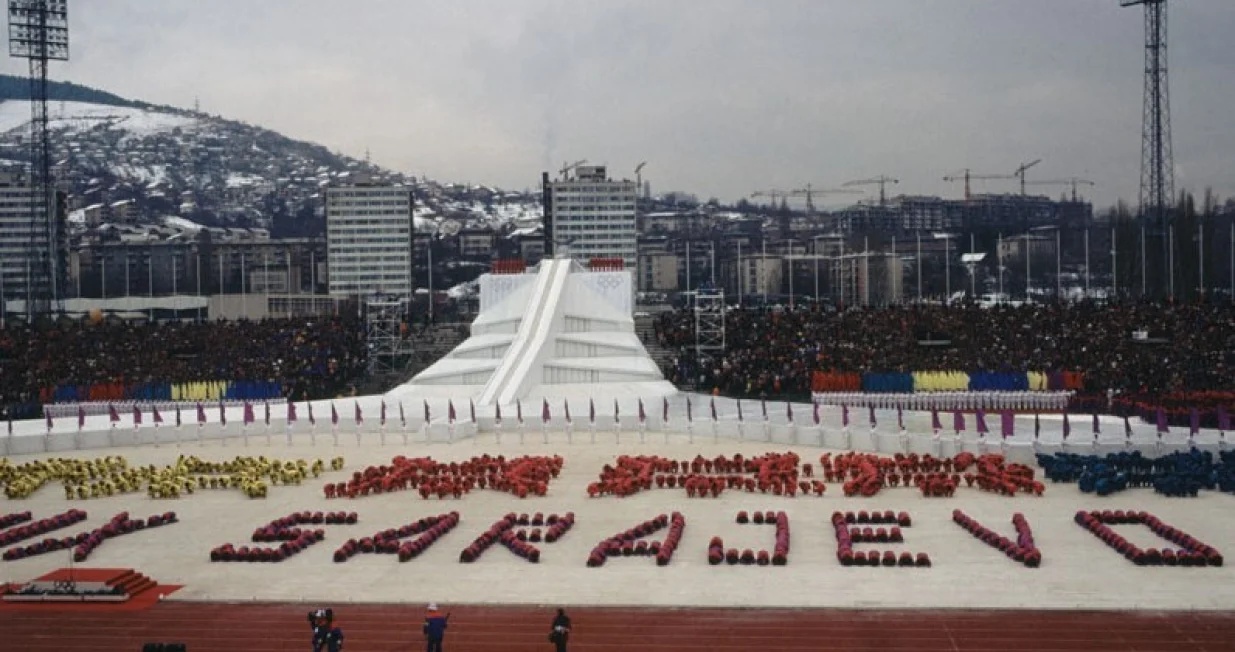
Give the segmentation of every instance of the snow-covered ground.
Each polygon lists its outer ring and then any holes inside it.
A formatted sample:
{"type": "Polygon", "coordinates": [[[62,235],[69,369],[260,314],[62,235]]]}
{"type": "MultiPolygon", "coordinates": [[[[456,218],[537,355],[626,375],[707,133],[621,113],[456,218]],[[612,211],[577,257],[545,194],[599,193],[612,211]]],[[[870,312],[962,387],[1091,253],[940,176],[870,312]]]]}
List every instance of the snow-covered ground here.
{"type": "MultiPolygon", "coordinates": [[[[50,129],[54,131],[64,130],[73,133],[94,129],[104,126],[109,129],[124,130],[132,137],[142,137],[175,129],[191,129],[197,126],[198,120],[192,117],[136,108],[120,107],[78,102],[50,102],[48,108],[50,129]]],[[[28,125],[30,119],[29,102],[9,100],[0,103],[0,134],[28,125]]]]}
{"type": "MultiPolygon", "coordinates": [[[[398,434],[390,434],[384,447],[371,429],[360,447],[351,433],[341,435],[336,449],[327,433],[312,446],[302,434],[290,448],[277,433],[270,447],[259,433],[247,448],[239,441],[97,451],[126,456],[131,464],[168,464],[180,453],[220,461],[239,455],[313,459],[346,456],[346,469],[296,487],[272,486],[266,500],[248,500],[235,490],[206,490],[178,500],[153,501],[142,494],[86,501],[66,501],[59,486],[46,486],[28,500],[6,500],[0,512],[32,510],[38,519],[75,507],[88,510],[89,520],[67,532],[96,527],[124,509],[136,518],[175,509],[182,523],[110,540],[93,552],[89,567],[134,567],[162,582],[186,585],[170,599],[352,601],[555,604],[927,608],[1235,609],[1235,571],[1231,568],[1135,567],[1071,521],[1077,509],[1132,509],[1149,511],[1230,555],[1235,541],[1232,496],[1209,492],[1196,499],[1166,499],[1142,489],[1103,498],[1082,494],[1073,485],[1049,485],[1043,498],[1005,498],[965,488],[953,499],[928,499],[911,489],[886,489],[873,499],[845,498],[834,484],[825,496],[788,498],[725,491],[719,499],[687,499],[680,490],[657,489],[628,498],[587,498],[585,488],[617,455],[647,453],[682,459],[797,449],[806,461],[817,459],[821,449],[769,443],[674,439],[666,444],[659,434],[649,434],[645,445],[629,432],[617,443],[611,431],[599,431],[594,445],[582,428],[569,444],[563,432],[550,432],[550,444],[542,444],[539,428],[530,427],[525,444],[509,429],[498,444],[492,434],[454,444],[403,444],[398,434]],[[548,497],[522,500],[490,491],[476,491],[460,500],[424,500],[410,491],[346,500],[325,500],[320,489],[326,481],[342,481],[368,464],[382,464],[398,454],[456,461],[485,453],[562,455],[566,461],[562,476],[551,484],[548,497]],[[907,510],[914,518],[903,545],[877,546],[931,554],[932,569],[841,567],[834,557],[836,545],[828,520],[833,510],[907,510]],[[280,564],[209,563],[209,549],[224,543],[248,546],[252,530],[274,519],[302,509],[358,511],[358,525],[326,527],[325,541],[280,564]],[[533,566],[496,545],[474,564],[459,563],[459,553],[498,518],[511,512],[576,513],[577,525],[556,544],[541,544],[542,563],[533,566]],[[340,565],[331,561],[333,551],[345,541],[453,509],[461,512],[461,524],[418,558],[402,565],[391,555],[359,555],[340,565]],[[686,515],[685,534],[670,566],[658,568],[650,558],[618,558],[597,569],[584,566],[588,553],[600,540],[673,509],[686,515]],[[704,555],[711,536],[722,536],[728,548],[772,548],[771,527],[733,524],[737,510],[784,510],[791,519],[792,545],[788,567],[709,566],[704,555]],[[1011,534],[1010,516],[1018,511],[1026,514],[1045,559],[1040,569],[1027,569],[970,536],[950,521],[951,510],[959,508],[997,531],[1011,534]]],[[[0,564],[0,581],[21,581],[69,564],[65,552],[0,564]]],[[[1145,528],[1116,526],[1142,548],[1165,544],[1145,528]]]]}

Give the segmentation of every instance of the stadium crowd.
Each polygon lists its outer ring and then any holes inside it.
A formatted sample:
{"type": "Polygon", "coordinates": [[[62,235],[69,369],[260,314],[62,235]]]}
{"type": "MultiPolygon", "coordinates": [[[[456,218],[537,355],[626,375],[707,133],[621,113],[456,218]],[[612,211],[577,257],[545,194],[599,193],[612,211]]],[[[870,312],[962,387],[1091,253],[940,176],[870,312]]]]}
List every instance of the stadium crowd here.
{"type": "Polygon", "coordinates": [[[694,358],[694,316],[686,311],[666,313],[656,321],[657,342],[677,355],[665,373],[675,383],[692,383],[701,391],[714,391],[732,396],[803,397],[810,395],[812,372],[869,373],[931,371],[996,372],[1065,371],[1083,373],[1085,392],[1096,394],[1108,392],[1147,394],[1235,389],[1235,309],[1226,302],[1216,304],[1125,303],[1106,305],[1093,303],[1010,305],[990,307],[971,305],[910,305],[873,309],[853,308],[837,312],[808,307],[790,311],[734,309],[727,314],[725,352],[702,364],[694,358]]]}
{"type": "Polygon", "coordinates": [[[285,397],[298,401],[340,395],[364,372],[367,360],[364,327],[354,316],[223,322],[186,322],[158,323],[111,321],[61,323],[45,327],[15,326],[0,331],[0,405],[16,417],[54,399],[56,387],[130,388],[150,383],[179,383],[201,381],[253,382],[277,386],[285,397]]]}

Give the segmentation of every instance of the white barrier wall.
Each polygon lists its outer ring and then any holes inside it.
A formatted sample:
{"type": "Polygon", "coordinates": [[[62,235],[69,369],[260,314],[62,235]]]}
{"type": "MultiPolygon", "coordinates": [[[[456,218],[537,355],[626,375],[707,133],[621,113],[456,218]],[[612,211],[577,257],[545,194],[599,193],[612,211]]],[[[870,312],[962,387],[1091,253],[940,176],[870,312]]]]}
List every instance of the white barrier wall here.
{"type": "Polygon", "coordinates": [[[870,427],[868,411],[852,412],[849,428],[843,426],[840,408],[821,406],[817,425],[812,404],[767,403],[766,420],[760,402],[743,400],[741,421],[735,399],[716,398],[716,420],[711,417],[712,398],[700,395],[681,395],[670,398],[667,422],[661,400],[645,400],[643,422],[638,417],[638,400],[621,400],[615,419],[613,401],[598,398],[594,426],[589,417],[589,401],[585,398],[570,401],[571,423],[565,419],[565,403],[560,399],[550,402],[550,420],[542,421],[542,401],[523,403],[523,425],[518,424],[515,410],[503,407],[500,427],[494,410],[477,411],[475,423],[467,400],[455,401],[456,421],[449,424],[449,399],[429,399],[430,415],[426,424],[423,402],[404,403],[402,421],[397,403],[387,403],[387,426],[380,426],[380,395],[332,401],[340,418],[337,427],[331,424],[331,400],[312,403],[317,426],[308,423],[308,403],[296,403],[297,421],[288,428],[285,409],[273,412],[270,427],[263,423],[262,406],[255,406],[258,422],[244,426],[242,406],[226,408],[226,424],[221,422],[218,406],[207,410],[208,422],[198,426],[195,411],[181,414],[186,419],[179,429],[170,422],[157,428],[148,422],[135,429],[128,414],[113,428],[106,415],[89,417],[79,433],[75,418],[55,421],[49,433],[43,420],[14,422],[12,435],[0,436],[0,455],[58,453],[132,446],[195,446],[203,442],[243,450],[246,438],[250,444],[314,443],[325,448],[443,444],[468,440],[464,446],[478,446],[494,438],[531,438],[567,445],[643,441],[652,451],[659,442],[715,439],[761,441],[773,446],[799,446],[886,453],[909,452],[947,456],[965,450],[978,454],[1003,452],[1014,461],[1033,463],[1035,453],[1071,452],[1085,454],[1138,450],[1150,456],[1193,447],[1213,451],[1226,449],[1225,434],[1203,429],[1194,439],[1179,428],[1159,438],[1154,425],[1133,421],[1131,436],[1125,435],[1122,418],[1100,417],[1098,434],[1093,434],[1091,416],[1074,417],[1070,438],[1063,439],[1061,415],[1042,415],[1036,437],[1033,416],[1015,418],[1016,435],[1003,440],[996,431],[982,437],[973,431],[973,418],[968,418],[968,431],[958,434],[946,429],[937,433],[930,428],[930,412],[903,412],[903,432],[895,410],[876,410],[876,427],[870,427]],[[361,406],[363,422],[356,424],[354,406],[361,406]]]}

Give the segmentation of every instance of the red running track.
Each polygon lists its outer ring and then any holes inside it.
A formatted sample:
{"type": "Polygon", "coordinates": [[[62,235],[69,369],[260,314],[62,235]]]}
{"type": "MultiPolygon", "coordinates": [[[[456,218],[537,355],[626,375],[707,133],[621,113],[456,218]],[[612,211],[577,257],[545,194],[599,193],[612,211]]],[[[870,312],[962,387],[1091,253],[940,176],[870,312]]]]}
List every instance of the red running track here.
{"type": "MultiPolygon", "coordinates": [[[[707,652],[795,651],[830,652],[920,652],[1141,651],[1164,652],[1235,650],[1235,613],[1192,612],[940,611],[883,611],[735,609],[629,609],[568,607],[576,631],[569,649],[576,652],[628,652],[632,650],[707,652]]],[[[267,652],[281,650],[302,652],[310,648],[306,614],[314,605],[165,602],[143,612],[98,613],[81,611],[0,613],[5,651],[100,651],[137,652],[147,642],[184,642],[190,652],[267,652]]],[[[524,652],[552,650],[546,639],[553,608],[447,606],[452,613],[445,649],[451,652],[524,652]]],[[[320,605],[333,607],[351,652],[391,652],[424,649],[419,630],[423,607],[383,605],[320,605]]]]}

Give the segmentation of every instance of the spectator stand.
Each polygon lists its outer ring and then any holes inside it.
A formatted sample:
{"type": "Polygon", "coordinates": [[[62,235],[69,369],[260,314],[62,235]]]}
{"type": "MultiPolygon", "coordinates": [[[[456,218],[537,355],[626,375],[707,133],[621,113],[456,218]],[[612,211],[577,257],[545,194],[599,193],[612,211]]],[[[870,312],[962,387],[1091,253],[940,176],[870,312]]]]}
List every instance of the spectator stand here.
{"type": "Polygon", "coordinates": [[[978,410],[997,412],[1007,410],[1019,413],[1062,413],[1068,406],[1073,393],[1065,391],[1049,392],[1025,392],[966,391],[960,392],[908,393],[856,392],[816,392],[813,396],[814,401],[822,405],[845,406],[852,408],[900,409],[918,411],[927,411],[931,410],[972,412],[978,410]]]}

